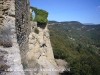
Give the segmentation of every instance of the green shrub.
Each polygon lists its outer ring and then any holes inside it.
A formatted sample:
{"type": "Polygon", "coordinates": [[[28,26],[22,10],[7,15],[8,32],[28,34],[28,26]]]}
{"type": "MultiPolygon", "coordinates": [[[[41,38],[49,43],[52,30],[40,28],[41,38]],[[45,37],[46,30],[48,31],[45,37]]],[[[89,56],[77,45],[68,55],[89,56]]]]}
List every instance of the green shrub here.
{"type": "Polygon", "coordinates": [[[31,10],[35,12],[35,19],[33,19],[39,23],[47,23],[48,22],[47,18],[48,16],[48,12],[44,10],[36,8],[37,7],[32,7],[32,6],[29,8],[33,9],[31,10]]]}
{"type": "Polygon", "coordinates": [[[37,34],[39,34],[39,30],[36,28],[35,27],[34,32],[37,34]]]}
{"type": "Polygon", "coordinates": [[[66,55],[64,51],[60,49],[55,49],[53,51],[54,53],[54,57],[57,59],[65,59],[66,57],[66,55]]]}

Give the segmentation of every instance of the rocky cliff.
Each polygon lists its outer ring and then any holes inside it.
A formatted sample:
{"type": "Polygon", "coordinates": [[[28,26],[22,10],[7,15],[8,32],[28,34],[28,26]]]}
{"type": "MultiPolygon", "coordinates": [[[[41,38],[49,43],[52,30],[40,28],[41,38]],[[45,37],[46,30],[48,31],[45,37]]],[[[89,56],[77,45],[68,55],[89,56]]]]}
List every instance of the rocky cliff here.
{"type": "Polygon", "coordinates": [[[47,25],[38,25],[37,22],[31,22],[31,32],[29,36],[29,50],[27,54],[28,64],[29,64],[28,67],[34,69],[32,70],[33,74],[33,75],[37,74],[35,75],[42,75],[40,74],[47,75],[57,75],[58,72],[53,70],[58,69],[57,65],[54,58],[52,49],[49,37],[49,31],[47,27],[49,26],[47,25]],[[33,70],[35,69],[36,71],[33,70]],[[54,71],[49,71],[52,70],[54,71]],[[46,70],[48,71],[45,71],[46,70]]]}
{"type": "Polygon", "coordinates": [[[29,8],[29,0],[0,0],[0,75],[58,75],[59,69],[59,68],[54,58],[52,47],[50,42],[49,35],[48,24],[37,24],[37,22],[30,22],[29,15],[30,15],[29,8]]]}

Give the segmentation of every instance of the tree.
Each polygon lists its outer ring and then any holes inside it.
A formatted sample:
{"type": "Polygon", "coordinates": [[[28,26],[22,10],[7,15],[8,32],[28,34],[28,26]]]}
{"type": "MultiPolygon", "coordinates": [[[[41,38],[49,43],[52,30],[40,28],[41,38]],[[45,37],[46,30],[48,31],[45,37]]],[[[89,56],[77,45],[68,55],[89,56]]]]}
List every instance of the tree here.
{"type": "Polygon", "coordinates": [[[47,18],[48,16],[48,12],[42,9],[39,9],[35,7],[30,6],[32,7],[29,8],[33,9],[31,10],[35,12],[35,19],[34,20],[38,22],[36,23],[47,23],[48,22],[47,18]]]}

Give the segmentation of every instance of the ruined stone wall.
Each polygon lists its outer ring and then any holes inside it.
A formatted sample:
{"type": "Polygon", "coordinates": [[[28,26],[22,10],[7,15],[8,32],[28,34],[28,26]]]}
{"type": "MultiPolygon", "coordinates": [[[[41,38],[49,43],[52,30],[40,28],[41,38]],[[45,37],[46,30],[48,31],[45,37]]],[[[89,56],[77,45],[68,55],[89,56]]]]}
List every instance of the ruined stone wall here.
{"type": "Polygon", "coordinates": [[[4,1],[6,0],[0,0],[0,28],[3,22],[4,18],[3,14],[4,15],[7,15],[6,9],[7,10],[10,2],[8,1],[10,0],[4,1]]]}
{"type": "Polygon", "coordinates": [[[29,9],[29,0],[15,0],[15,12],[16,16],[15,14],[16,21],[15,26],[16,24],[17,35],[17,39],[20,47],[22,59],[22,61],[25,57],[26,52],[27,54],[28,48],[28,37],[30,32],[30,28],[31,28],[29,23],[30,21],[30,17],[29,19],[30,14],[29,9]]]}
{"type": "Polygon", "coordinates": [[[0,46],[7,47],[12,47],[13,43],[11,42],[13,42],[12,38],[14,37],[12,37],[15,33],[15,28],[14,30],[15,26],[15,16],[14,18],[15,14],[15,1],[13,0],[0,0],[0,46]]]}
{"type": "Polygon", "coordinates": [[[24,75],[23,67],[22,64],[21,64],[25,56],[23,56],[27,53],[28,49],[28,38],[30,31],[30,26],[29,21],[30,23],[29,14],[30,16],[29,7],[29,0],[0,0],[0,75],[24,75]],[[2,71],[1,73],[1,69],[2,67],[2,71]],[[8,72],[4,71],[7,70],[8,72]]]}
{"type": "Polygon", "coordinates": [[[15,21],[15,0],[0,0],[0,75],[24,75],[23,67],[21,63],[21,59],[19,46],[17,40],[16,30],[15,21]]]}
{"type": "Polygon", "coordinates": [[[29,21],[30,23],[29,14],[30,16],[29,7],[29,0],[0,0],[0,32],[1,34],[4,30],[4,28],[7,28],[8,30],[8,32],[6,31],[9,35],[11,30],[12,29],[8,29],[10,28],[10,24],[13,23],[16,27],[16,31],[15,29],[17,36],[17,40],[19,45],[21,49],[21,51],[29,50],[27,49],[26,49],[28,45],[27,46],[28,42],[27,44],[28,40],[28,36],[30,32],[30,26],[29,21]],[[6,23],[5,21],[6,19],[6,23]]]}

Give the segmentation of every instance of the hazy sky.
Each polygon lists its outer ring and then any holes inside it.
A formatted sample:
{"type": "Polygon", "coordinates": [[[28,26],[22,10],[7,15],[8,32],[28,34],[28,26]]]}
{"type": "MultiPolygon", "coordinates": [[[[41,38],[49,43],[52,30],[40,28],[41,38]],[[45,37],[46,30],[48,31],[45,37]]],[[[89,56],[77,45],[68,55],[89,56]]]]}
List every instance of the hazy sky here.
{"type": "Polygon", "coordinates": [[[100,25],[100,0],[30,0],[30,5],[38,8],[43,9],[49,12],[48,19],[49,20],[64,21],[78,21],[82,23],[93,23],[97,24],[99,23],[100,25]]]}

